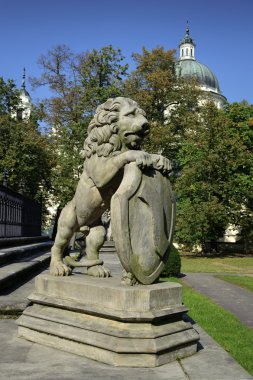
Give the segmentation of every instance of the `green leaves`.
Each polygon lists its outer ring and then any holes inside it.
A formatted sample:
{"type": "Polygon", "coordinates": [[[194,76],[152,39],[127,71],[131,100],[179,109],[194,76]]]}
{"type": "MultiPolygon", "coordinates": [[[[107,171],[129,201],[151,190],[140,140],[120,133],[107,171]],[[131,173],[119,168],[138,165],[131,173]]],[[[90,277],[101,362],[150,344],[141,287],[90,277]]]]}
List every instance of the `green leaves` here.
{"type": "Polygon", "coordinates": [[[195,244],[202,244],[208,240],[216,240],[222,236],[227,226],[233,223],[240,227],[242,223],[242,215],[245,211],[245,204],[247,197],[245,190],[249,184],[249,179],[247,175],[243,175],[242,171],[248,166],[249,153],[240,135],[240,131],[232,127],[227,112],[217,110],[213,103],[208,103],[199,110],[199,123],[191,129],[178,154],[180,173],[175,185],[175,189],[178,197],[178,212],[177,237],[180,242],[187,242],[191,247],[195,244]]]}
{"type": "Polygon", "coordinates": [[[39,61],[42,71],[40,78],[32,78],[33,87],[47,85],[52,90],[52,96],[44,100],[42,106],[45,120],[51,128],[50,141],[52,146],[54,167],[51,173],[52,187],[52,193],[55,197],[55,201],[63,205],[72,198],[77,182],[82,171],[82,160],[80,154],[86,135],[89,122],[97,107],[111,97],[123,95],[123,87],[122,83],[127,71],[128,65],[122,63],[124,59],[120,49],[115,49],[110,45],[104,47],[99,50],[94,49],[90,52],[74,53],[64,44],[49,50],[47,54],[40,57],[39,61]]]}
{"type": "Polygon", "coordinates": [[[49,143],[46,137],[41,135],[36,129],[32,123],[13,120],[10,119],[5,116],[0,116],[0,133],[1,137],[0,142],[0,172],[2,173],[5,167],[8,171],[9,175],[8,185],[12,188],[18,191],[20,181],[23,180],[25,187],[25,194],[33,198],[40,198],[41,193],[49,189],[50,187],[51,152],[49,147],[49,143]]]}
{"type": "Polygon", "coordinates": [[[15,110],[18,106],[20,101],[19,96],[19,91],[15,88],[15,84],[12,80],[8,80],[6,83],[2,77],[0,77],[0,114],[1,116],[5,115],[9,115],[10,116],[11,111],[15,110]]]}

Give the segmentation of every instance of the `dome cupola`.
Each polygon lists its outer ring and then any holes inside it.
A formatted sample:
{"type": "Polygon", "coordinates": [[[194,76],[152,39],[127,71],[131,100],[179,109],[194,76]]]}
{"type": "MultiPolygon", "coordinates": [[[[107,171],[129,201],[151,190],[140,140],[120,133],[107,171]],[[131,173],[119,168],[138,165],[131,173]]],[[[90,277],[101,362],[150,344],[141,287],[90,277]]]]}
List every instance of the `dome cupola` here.
{"type": "Polygon", "coordinates": [[[195,60],[195,46],[196,46],[192,38],[191,39],[188,23],[187,21],[187,25],[185,35],[183,39],[181,41],[179,46],[180,50],[180,60],[190,59],[195,60]]]}
{"type": "Polygon", "coordinates": [[[222,108],[224,103],[225,103],[226,99],[221,93],[218,81],[216,77],[210,69],[205,65],[197,61],[195,57],[195,49],[196,45],[190,34],[189,26],[187,21],[186,31],[184,36],[179,45],[180,50],[180,54],[179,59],[176,66],[176,74],[184,78],[196,78],[200,88],[204,91],[211,93],[216,104],[218,108],[222,108]]]}
{"type": "Polygon", "coordinates": [[[30,95],[26,89],[25,79],[26,75],[25,72],[25,68],[23,69],[22,84],[20,92],[20,106],[17,112],[17,118],[23,120],[27,120],[30,118],[32,106],[32,101],[30,95]]]}

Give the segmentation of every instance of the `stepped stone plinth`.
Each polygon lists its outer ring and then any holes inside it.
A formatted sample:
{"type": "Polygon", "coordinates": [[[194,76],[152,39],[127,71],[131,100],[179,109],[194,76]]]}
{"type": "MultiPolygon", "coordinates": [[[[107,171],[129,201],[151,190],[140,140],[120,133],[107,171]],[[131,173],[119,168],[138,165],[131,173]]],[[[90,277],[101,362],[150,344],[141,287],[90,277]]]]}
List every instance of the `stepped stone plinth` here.
{"type": "Polygon", "coordinates": [[[181,303],[181,285],[175,283],[163,282],[145,286],[127,286],[120,283],[120,278],[111,278],[97,279],[83,274],[77,273],[72,276],[61,278],[45,274],[37,276],[35,292],[28,298],[33,302],[32,306],[28,307],[18,321],[19,329],[19,336],[31,341],[73,353],[116,366],[147,367],[155,367],[195,353],[197,349],[198,333],[193,329],[191,324],[184,321],[181,316],[188,310],[181,303]]]}

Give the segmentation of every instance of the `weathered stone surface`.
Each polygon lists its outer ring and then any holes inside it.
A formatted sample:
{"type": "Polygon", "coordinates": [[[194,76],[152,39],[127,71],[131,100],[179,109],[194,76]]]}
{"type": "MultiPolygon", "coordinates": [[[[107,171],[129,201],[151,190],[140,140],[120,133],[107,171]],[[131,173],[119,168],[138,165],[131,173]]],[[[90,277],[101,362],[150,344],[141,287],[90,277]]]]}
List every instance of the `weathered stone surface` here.
{"type": "Polygon", "coordinates": [[[146,286],[138,286],[134,287],[122,285],[118,278],[108,278],[98,281],[94,278],[84,275],[74,275],[70,277],[59,278],[44,274],[36,277],[35,288],[35,292],[28,297],[33,302],[45,304],[56,304],[64,308],[71,310],[77,310],[93,314],[105,315],[114,319],[135,320],[141,319],[148,320],[158,319],[171,313],[182,313],[187,310],[181,303],[181,285],[176,283],[167,283],[163,282],[146,286]]]}
{"type": "Polygon", "coordinates": [[[48,275],[39,275],[36,280],[36,292],[29,297],[34,303],[32,306],[28,307],[18,321],[19,329],[19,336],[35,342],[43,344],[117,366],[154,367],[195,353],[199,336],[189,323],[182,321],[182,313],[187,310],[181,303],[181,285],[174,283],[161,283],[145,286],[126,286],[121,284],[119,278],[107,278],[100,281],[85,275],[75,275],[61,279],[48,275]]]}
{"type": "MultiPolygon", "coordinates": [[[[86,237],[86,251],[87,259],[83,264],[89,266],[89,261],[93,262],[99,259],[99,251],[105,239],[105,229],[102,224],[101,218],[104,211],[110,207],[110,199],[120,185],[124,166],[131,162],[144,169],[150,167],[167,175],[171,168],[170,160],[160,155],[147,153],[141,150],[142,139],[149,133],[149,125],[144,112],[135,101],[121,96],[113,99],[109,99],[98,107],[95,114],[88,127],[88,135],[84,143],[83,156],[85,158],[82,173],[73,198],[63,209],[59,218],[57,233],[53,247],[50,268],[50,273],[55,276],[66,276],[72,273],[73,261],[70,267],[63,262],[64,251],[74,233],[80,230],[86,237]]],[[[88,274],[97,277],[110,277],[110,271],[101,265],[97,265],[88,268],[88,274]]]]}
{"type": "MultiPolygon", "coordinates": [[[[184,326],[182,331],[179,331],[160,336],[149,338],[143,333],[143,337],[134,337],[134,333],[129,337],[122,337],[114,336],[114,331],[109,331],[105,322],[104,321],[105,330],[103,333],[92,329],[88,330],[85,323],[80,328],[80,323],[78,327],[66,323],[65,319],[61,318],[62,323],[56,320],[52,321],[42,313],[41,314],[44,318],[33,317],[23,314],[19,321],[19,326],[27,327],[37,331],[67,339],[80,343],[94,346],[118,353],[158,353],[165,350],[176,348],[181,345],[186,345],[196,341],[196,332],[188,326],[184,326]]],[[[140,324],[138,329],[142,331],[144,325],[140,324]]],[[[130,333],[132,329],[130,326],[130,333]]]]}
{"type": "MultiPolygon", "coordinates": [[[[84,328],[88,330],[94,331],[121,338],[146,338],[151,339],[184,331],[192,328],[191,324],[181,320],[168,322],[168,320],[164,323],[147,323],[143,322],[140,330],[140,323],[134,322],[112,320],[98,316],[80,313],[68,310],[56,308],[49,306],[35,304],[26,309],[23,315],[36,318],[60,323],[71,326],[74,326],[78,328],[84,328]]],[[[22,317],[18,320],[21,321],[22,317]]]]}
{"type": "Polygon", "coordinates": [[[122,265],[127,272],[132,273],[137,280],[143,284],[152,284],[159,276],[163,270],[169,254],[174,230],[176,209],[174,196],[171,187],[169,179],[154,169],[146,169],[142,172],[134,162],[125,166],[124,176],[120,186],[112,198],[111,203],[111,211],[112,233],[114,237],[116,249],[122,265]]]}
{"type": "Polygon", "coordinates": [[[72,340],[67,339],[53,335],[46,334],[35,330],[19,327],[19,336],[31,341],[42,344],[82,356],[105,363],[115,366],[138,367],[156,367],[168,363],[177,359],[189,356],[196,352],[196,344],[178,348],[172,351],[171,350],[156,354],[142,353],[119,353],[108,350],[102,349],[93,345],[81,344],[72,340]]]}

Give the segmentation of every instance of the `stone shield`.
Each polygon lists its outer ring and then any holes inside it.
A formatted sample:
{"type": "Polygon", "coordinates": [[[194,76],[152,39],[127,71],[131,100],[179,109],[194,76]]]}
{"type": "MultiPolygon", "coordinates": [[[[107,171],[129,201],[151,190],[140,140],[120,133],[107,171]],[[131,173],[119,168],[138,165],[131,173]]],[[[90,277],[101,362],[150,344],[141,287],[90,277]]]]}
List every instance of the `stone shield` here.
{"type": "Polygon", "coordinates": [[[169,179],[156,170],[152,169],[146,169],[141,171],[135,163],[126,164],[122,182],[117,191],[112,198],[111,203],[111,220],[113,237],[119,258],[124,269],[128,272],[132,273],[139,282],[143,284],[152,284],[159,276],[163,270],[169,255],[175,224],[176,203],[170,183],[169,179]]]}

